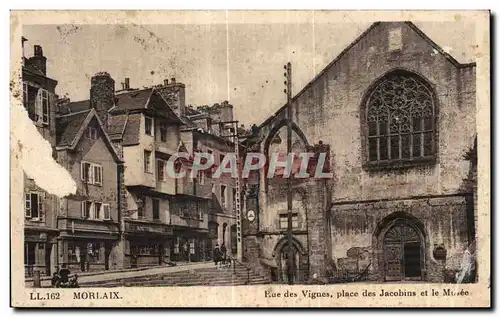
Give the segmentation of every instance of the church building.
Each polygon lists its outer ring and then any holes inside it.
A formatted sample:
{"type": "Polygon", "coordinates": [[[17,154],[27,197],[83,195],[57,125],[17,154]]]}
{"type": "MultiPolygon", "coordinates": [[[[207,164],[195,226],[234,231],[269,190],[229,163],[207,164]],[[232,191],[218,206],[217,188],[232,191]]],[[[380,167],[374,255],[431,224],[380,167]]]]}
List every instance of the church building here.
{"type": "MultiPolygon", "coordinates": [[[[291,100],[293,152],[327,152],[329,170],[334,176],[329,179],[293,179],[292,242],[290,246],[287,237],[287,187],[283,179],[267,179],[263,169],[259,176],[247,182],[243,227],[244,260],[255,265],[278,282],[287,282],[287,268],[289,248],[293,248],[293,278],[296,283],[307,282],[314,278],[330,283],[365,279],[377,281],[416,281],[443,282],[446,272],[458,269],[461,255],[466,249],[475,250],[475,215],[471,157],[476,139],[476,65],[460,63],[440,47],[411,22],[376,22],[348,46],[291,100]]],[[[249,149],[260,151],[269,157],[271,153],[286,151],[287,109],[285,105],[259,126],[258,136],[248,141],[249,149]]]]}

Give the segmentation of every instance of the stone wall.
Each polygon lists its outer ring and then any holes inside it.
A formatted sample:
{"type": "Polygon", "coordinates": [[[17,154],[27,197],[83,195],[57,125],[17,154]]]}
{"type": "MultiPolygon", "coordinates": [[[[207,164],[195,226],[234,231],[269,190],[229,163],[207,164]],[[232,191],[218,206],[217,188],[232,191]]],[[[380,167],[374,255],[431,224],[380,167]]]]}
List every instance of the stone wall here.
{"type": "Polygon", "coordinates": [[[466,196],[455,195],[457,196],[427,197],[393,201],[382,201],[362,202],[349,204],[333,205],[331,211],[332,228],[331,233],[333,258],[337,263],[345,261],[353,257],[348,254],[351,249],[356,247],[370,253],[372,278],[377,279],[383,278],[383,259],[382,244],[383,236],[388,217],[395,216],[421,224],[423,228],[425,260],[426,280],[435,281],[442,277],[442,264],[433,258],[433,250],[439,246],[443,246],[447,252],[446,266],[458,269],[460,256],[468,244],[466,216],[467,216],[466,196]]]}
{"type": "MultiPolygon", "coordinates": [[[[332,154],[331,166],[336,180],[331,200],[339,202],[370,199],[396,199],[416,195],[453,194],[457,192],[463,179],[467,177],[468,161],[462,156],[472,146],[475,135],[475,67],[455,64],[446,56],[437,50],[408,24],[403,22],[378,24],[367,32],[333,63],[329,66],[292,99],[293,121],[304,134],[311,145],[320,141],[331,146],[332,154]],[[401,172],[370,172],[364,169],[365,158],[361,118],[364,96],[375,81],[395,69],[410,71],[424,78],[434,88],[437,98],[437,163],[426,167],[407,169],[401,172]],[[389,31],[399,28],[402,34],[402,48],[397,51],[389,51],[389,31]]],[[[261,137],[266,139],[273,128],[281,122],[285,114],[285,108],[283,108],[261,126],[261,137]]]]}

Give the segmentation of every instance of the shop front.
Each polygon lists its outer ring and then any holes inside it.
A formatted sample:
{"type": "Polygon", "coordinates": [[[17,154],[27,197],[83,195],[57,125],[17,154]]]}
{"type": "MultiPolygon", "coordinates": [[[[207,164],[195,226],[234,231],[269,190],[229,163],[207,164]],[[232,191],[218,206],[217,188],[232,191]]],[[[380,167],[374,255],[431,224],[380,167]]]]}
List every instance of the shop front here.
{"type": "Polygon", "coordinates": [[[207,245],[208,231],[205,229],[176,227],[173,232],[174,236],[171,246],[171,252],[170,256],[172,261],[177,262],[197,262],[210,260],[211,254],[207,252],[207,245]]]}
{"type": "Polygon", "coordinates": [[[37,228],[30,229],[26,228],[24,240],[24,257],[25,277],[32,277],[35,271],[39,271],[42,276],[50,276],[52,271],[55,270],[56,263],[56,242],[57,230],[42,230],[37,228]]]}
{"type": "Polygon", "coordinates": [[[58,241],[58,266],[67,268],[72,272],[80,272],[103,271],[111,269],[118,268],[117,249],[120,236],[118,223],[109,221],[105,222],[101,221],[93,221],[78,219],[61,218],[59,221],[60,233],[57,239],[58,241]]]}
{"type": "Polygon", "coordinates": [[[170,226],[162,223],[158,223],[139,221],[135,221],[131,219],[127,219],[125,223],[125,259],[126,267],[133,268],[164,265],[170,261],[170,247],[172,239],[172,230],[170,226]]]}
{"type": "Polygon", "coordinates": [[[67,237],[67,238],[61,241],[63,253],[63,260],[60,265],[68,268],[72,272],[81,272],[102,271],[109,270],[113,263],[114,262],[111,256],[113,249],[116,245],[117,236],[113,239],[108,239],[82,238],[67,237]]]}

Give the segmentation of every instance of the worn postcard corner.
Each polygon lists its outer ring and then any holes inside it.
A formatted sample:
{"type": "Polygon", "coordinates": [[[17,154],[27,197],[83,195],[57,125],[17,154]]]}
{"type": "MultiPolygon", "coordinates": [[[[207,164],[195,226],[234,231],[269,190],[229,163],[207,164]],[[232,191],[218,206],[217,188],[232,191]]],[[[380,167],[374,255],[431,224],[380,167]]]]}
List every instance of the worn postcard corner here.
{"type": "Polygon", "coordinates": [[[19,307],[490,307],[490,52],[488,11],[280,11],[11,11],[11,306],[19,307]]]}

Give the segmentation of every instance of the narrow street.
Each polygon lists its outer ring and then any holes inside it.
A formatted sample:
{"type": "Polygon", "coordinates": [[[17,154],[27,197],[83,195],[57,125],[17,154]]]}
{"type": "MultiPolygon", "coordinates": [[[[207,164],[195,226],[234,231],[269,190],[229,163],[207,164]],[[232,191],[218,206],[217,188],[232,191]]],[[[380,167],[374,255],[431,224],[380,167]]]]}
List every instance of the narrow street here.
{"type": "MultiPolygon", "coordinates": [[[[142,286],[181,286],[208,285],[213,286],[259,284],[266,284],[271,282],[268,279],[239,264],[235,267],[231,266],[215,267],[213,262],[202,262],[200,263],[187,263],[172,267],[157,267],[139,270],[130,270],[111,272],[107,271],[103,272],[90,273],[79,275],[78,280],[80,287],[118,287],[125,286],[129,287],[142,286]]],[[[42,287],[50,287],[51,283],[50,279],[44,278],[41,283],[42,287]]],[[[25,282],[27,287],[33,287],[32,279],[25,282]]]]}
{"type": "MultiPolygon", "coordinates": [[[[137,270],[138,269],[122,270],[112,272],[108,271],[84,273],[77,275],[79,276],[78,280],[80,284],[103,282],[116,280],[130,278],[144,277],[161,274],[179,272],[212,267],[214,266],[213,262],[203,262],[199,263],[186,264],[170,267],[155,267],[147,269],[137,270]]],[[[42,287],[50,287],[51,283],[50,278],[46,277],[42,279],[42,287]]],[[[33,287],[33,280],[29,278],[26,282],[26,287],[33,287]]]]}

